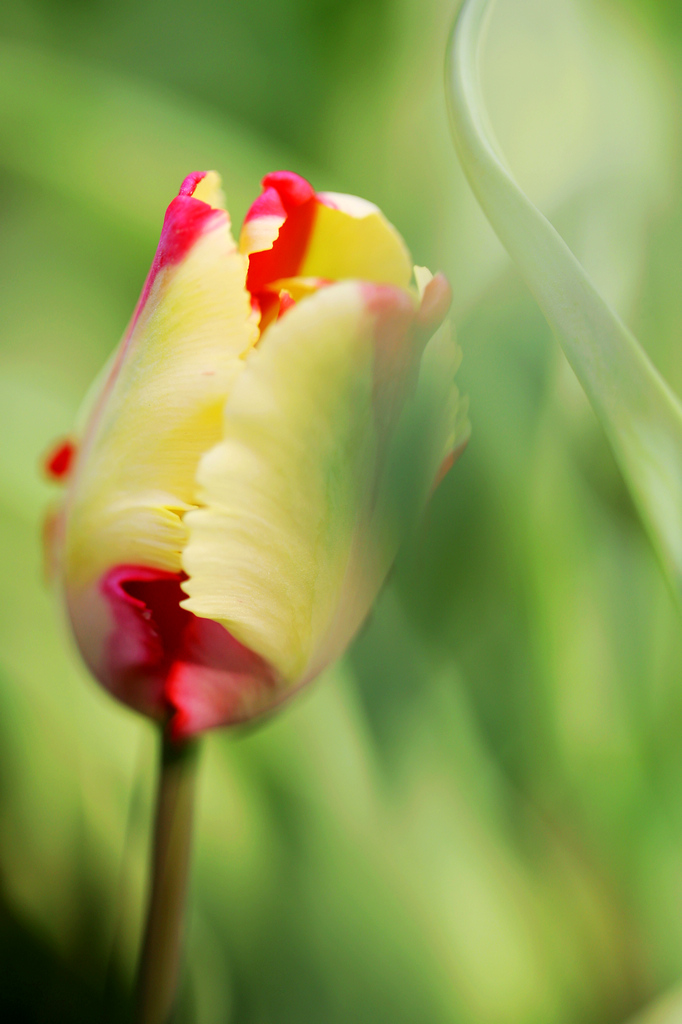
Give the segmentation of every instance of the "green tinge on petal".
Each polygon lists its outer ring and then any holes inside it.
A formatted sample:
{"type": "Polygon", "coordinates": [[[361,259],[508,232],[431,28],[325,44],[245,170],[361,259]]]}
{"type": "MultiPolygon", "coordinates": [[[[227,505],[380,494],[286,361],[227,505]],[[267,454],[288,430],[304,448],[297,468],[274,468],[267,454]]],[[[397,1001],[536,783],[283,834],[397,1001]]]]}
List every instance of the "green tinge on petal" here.
{"type": "MultiPolygon", "coordinates": [[[[390,517],[394,508],[387,483],[389,464],[398,462],[393,445],[399,434],[400,408],[391,423],[381,425],[377,412],[377,321],[382,314],[372,310],[365,285],[345,281],[321,290],[297,304],[269,328],[249,358],[225,405],[224,439],[202,458],[198,471],[199,497],[204,506],[185,515],[189,538],[183,555],[189,611],[221,621],[238,640],[269,661],[288,686],[310,679],[343,649],[364,618],[391,564],[397,540],[390,517]]],[[[453,430],[453,416],[440,408],[440,434],[431,440],[434,451],[427,493],[453,430]]],[[[415,377],[421,348],[416,343],[410,352],[409,365],[395,372],[415,377]]],[[[411,319],[416,310],[408,292],[390,288],[411,319]]]]}
{"type": "Polygon", "coordinates": [[[682,406],[631,334],[598,293],[589,278],[556,231],[519,188],[488,135],[478,73],[478,53],[490,0],[465,0],[451,40],[448,68],[448,92],[453,133],[460,160],[474,193],[497,234],[521,272],[561,344],[607,434],[635,502],[666,571],[678,592],[682,586],[682,406]]]}
{"type": "Polygon", "coordinates": [[[375,453],[372,423],[372,322],[356,285],[331,286],[297,305],[269,329],[251,356],[225,407],[224,439],[202,459],[198,470],[199,496],[206,506],[185,516],[190,538],[183,555],[189,611],[221,620],[238,640],[267,659],[288,682],[301,678],[317,641],[332,617],[343,580],[358,507],[362,504],[375,453]]]}

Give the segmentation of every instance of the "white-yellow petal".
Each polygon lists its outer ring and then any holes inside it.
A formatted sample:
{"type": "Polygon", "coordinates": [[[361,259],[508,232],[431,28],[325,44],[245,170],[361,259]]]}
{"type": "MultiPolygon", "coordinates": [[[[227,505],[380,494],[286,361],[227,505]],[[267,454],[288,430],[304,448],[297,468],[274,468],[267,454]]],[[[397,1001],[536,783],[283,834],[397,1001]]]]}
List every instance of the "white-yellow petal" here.
{"type": "MultiPolygon", "coordinates": [[[[200,507],[184,516],[189,538],[181,561],[189,579],[182,585],[189,597],[182,605],[195,614],[221,621],[234,637],[271,664],[284,686],[292,687],[312,677],[342,650],[363,620],[389,568],[399,538],[392,517],[392,488],[387,476],[396,459],[395,442],[407,408],[413,403],[423,342],[415,328],[417,310],[414,296],[400,288],[343,282],[305,298],[268,329],[225,403],[224,439],[202,458],[198,472],[200,507]]],[[[424,501],[452,433],[452,414],[440,409],[436,439],[429,435],[433,458],[418,474],[426,479],[424,501]]]]}
{"type": "MultiPolygon", "coordinates": [[[[187,536],[181,515],[195,503],[195,476],[199,458],[221,438],[224,401],[257,335],[245,286],[246,260],[237,251],[226,212],[181,192],[169,208],[159,248],[139,306],[87,422],[67,500],[64,560],[67,585],[73,588],[85,586],[113,564],[140,564],[170,571],[180,571],[180,552],[187,536]]],[[[220,198],[218,175],[209,175],[196,188],[216,201],[220,198]]]]}

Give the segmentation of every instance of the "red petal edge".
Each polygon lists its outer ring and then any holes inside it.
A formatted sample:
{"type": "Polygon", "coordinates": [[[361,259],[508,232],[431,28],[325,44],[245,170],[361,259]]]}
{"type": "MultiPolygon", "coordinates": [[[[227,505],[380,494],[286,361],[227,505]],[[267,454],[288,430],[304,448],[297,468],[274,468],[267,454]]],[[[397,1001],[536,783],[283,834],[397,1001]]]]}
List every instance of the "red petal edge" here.
{"type": "Polygon", "coordinates": [[[164,719],[170,716],[170,733],[175,740],[183,739],[209,728],[243,721],[264,710],[274,700],[275,681],[273,672],[264,660],[240,643],[218,622],[197,616],[179,606],[186,596],[180,587],[185,575],[132,565],[119,565],[110,570],[101,581],[101,589],[111,608],[115,625],[107,646],[102,681],[120,700],[155,718],[164,719]]]}
{"type": "Polygon", "coordinates": [[[58,442],[50,451],[44,459],[44,467],[45,471],[50,478],[56,481],[62,481],[67,478],[72,468],[77,449],[76,445],[71,441],[67,439],[58,442]]]}
{"type": "Polygon", "coordinates": [[[312,185],[300,176],[288,171],[279,171],[267,175],[262,179],[263,192],[251,207],[246,216],[247,221],[259,216],[274,215],[285,217],[277,238],[271,248],[252,253],[249,258],[249,268],[247,276],[247,287],[252,295],[258,296],[268,284],[281,279],[297,276],[309,244],[319,203],[312,185]]]}
{"type": "Polygon", "coordinates": [[[209,229],[213,220],[227,220],[227,213],[193,197],[194,191],[207,172],[193,172],[183,180],[178,194],[167,207],[159,242],[153,261],[134,314],[129,334],[146,302],[157,275],[163,267],[179,263],[186,255],[201,235],[209,229]]]}

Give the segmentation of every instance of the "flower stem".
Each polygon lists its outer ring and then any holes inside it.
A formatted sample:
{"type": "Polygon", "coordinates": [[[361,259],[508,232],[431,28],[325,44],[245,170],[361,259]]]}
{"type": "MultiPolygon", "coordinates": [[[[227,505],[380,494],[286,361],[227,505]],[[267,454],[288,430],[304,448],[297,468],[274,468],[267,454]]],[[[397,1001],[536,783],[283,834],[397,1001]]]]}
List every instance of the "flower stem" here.
{"type": "Polygon", "coordinates": [[[197,753],[197,742],[177,744],[171,742],[164,731],[162,736],[151,871],[151,890],[138,973],[134,1018],[135,1024],[167,1024],[174,1005],[178,978],[190,852],[197,753]]]}

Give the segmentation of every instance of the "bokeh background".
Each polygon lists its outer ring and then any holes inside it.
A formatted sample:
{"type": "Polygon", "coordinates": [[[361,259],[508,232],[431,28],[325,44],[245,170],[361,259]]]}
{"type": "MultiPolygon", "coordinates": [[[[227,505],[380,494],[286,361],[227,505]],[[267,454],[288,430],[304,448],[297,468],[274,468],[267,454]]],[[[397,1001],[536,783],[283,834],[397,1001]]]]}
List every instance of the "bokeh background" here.
{"type": "MultiPolygon", "coordinates": [[[[43,576],[40,529],[55,490],[39,475],[41,454],[70,427],[84,391],[125,328],[153,254],[165,207],[188,171],[212,166],[221,172],[236,226],[268,169],[297,169],[321,188],[354,192],[377,202],[404,234],[418,263],[445,270],[455,289],[453,316],[465,357],[459,378],[470,399],[473,435],[467,452],[437,491],[419,534],[405,550],[370,621],[344,661],[270,724],[243,736],[210,735],[203,751],[186,968],[177,1020],[185,1024],[648,1024],[677,1024],[682,1015],[682,825],[682,647],[679,621],[600,430],[546,325],[468,193],[449,142],[443,90],[443,53],[457,0],[20,0],[3,5],[0,52],[0,1014],[10,1022],[122,1022],[140,933],[154,764],[153,730],[96,688],[76,659],[43,576]]],[[[499,0],[484,55],[486,91],[495,132],[521,184],[553,221],[674,386],[682,391],[682,163],[682,6],[669,0],[499,0]]]]}

